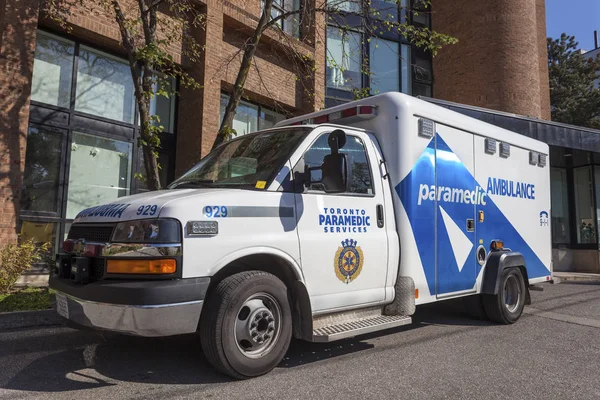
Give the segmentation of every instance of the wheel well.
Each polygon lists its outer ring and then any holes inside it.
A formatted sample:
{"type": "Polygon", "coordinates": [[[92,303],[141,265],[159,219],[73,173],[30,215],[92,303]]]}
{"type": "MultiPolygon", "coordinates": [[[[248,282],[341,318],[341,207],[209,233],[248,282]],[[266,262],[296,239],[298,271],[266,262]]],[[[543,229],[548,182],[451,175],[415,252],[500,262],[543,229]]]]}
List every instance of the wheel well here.
{"type": "Polygon", "coordinates": [[[302,281],[298,279],[294,271],[294,267],[287,261],[277,256],[268,254],[255,254],[240,258],[234,261],[222,268],[212,277],[206,296],[209,297],[220,282],[227,277],[241,272],[255,270],[263,271],[271,274],[277,277],[285,284],[288,289],[288,296],[293,317],[293,329],[294,337],[308,340],[312,338],[312,312],[308,295],[306,288],[302,281]]]}

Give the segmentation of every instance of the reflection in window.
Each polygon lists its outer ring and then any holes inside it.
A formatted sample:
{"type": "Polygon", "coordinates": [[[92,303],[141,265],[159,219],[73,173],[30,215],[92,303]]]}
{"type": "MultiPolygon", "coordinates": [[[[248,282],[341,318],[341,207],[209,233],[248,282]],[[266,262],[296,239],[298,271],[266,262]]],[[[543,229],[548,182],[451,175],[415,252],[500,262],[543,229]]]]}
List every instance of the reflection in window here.
{"type": "Polygon", "coordinates": [[[79,212],[86,208],[113,201],[130,193],[130,179],[132,147],[130,143],[74,132],[72,141],[66,219],[74,219],[79,212]]]}
{"type": "MultiPolygon", "coordinates": [[[[58,223],[26,221],[21,221],[20,235],[20,239],[24,241],[32,239],[36,243],[40,244],[45,243],[49,243],[52,250],[54,250],[53,254],[58,251],[59,246],[57,245],[58,223]]],[[[41,263],[38,263],[42,266],[46,266],[41,263]]]]}
{"type": "MultiPolygon", "coordinates": [[[[552,237],[553,243],[570,243],[569,217],[569,210],[567,192],[567,175],[565,169],[555,168],[551,168],[551,197],[552,237]]],[[[597,191],[600,189],[597,184],[597,191]]]]}
{"type": "Polygon", "coordinates": [[[402,81],[402,85],[401,89],[402,93],[409,94],[409,95],[413,93],[412,88],[412,77],[411,70],[412,72],[411,63],[412,65],[411,56],[411,45],[401,44],[401,58],[402,68],[401,73],[402,81]]]}
{"type": "MultiPolygon", "coordinates": [[[[299,10],[300,6],[300,0],[274,0],[272,4],[271,13],[271,18],[276,18],[288,12],[299,10]]],[[[299,29],[300,13],[290,15],[286,18],[278,20],[276,23],[283,31],[295,37],[299,37],[299,29]]],[[[264,6],[264,1],[261,1],[261,13],[264,6]]]]}
{"type": "MultiPolygon", "coordinates": [[[[272,111],[241,100],[237,108],[233,123],[233,129],[235,129],[238,137],[245,134],[254,132],[258,130],[264,130],[272,127],[277,123],[285,119],[285,115],[272,111]]],[[[221,94],[220,105],[220,121],[222,121],[229,98],[228,94],[221,94]]]]}
{"type": "Polygon", "coordinates": [[[326,79],[328,87],[343,90],[350,90],[362,87],[362,52],[361,35],[358,33],[340,29],[333,27],[327,27],[327,60],[326,79]]]}
{"type": "MultiPolygon", "coordinates": [[[[161,95],[154,95],[151,100],[150,105],[150,115],[155,115],[159,117],[160,123],[164,128],[164,132],[174,133],[175,111],[175,97],[174,93],[176,88],[174,77],[170,77],[165,79],[163,83],[168,85],[164,89],[169,93],[169,97],[161,95]]],[[[156,83],[154,86],[154,91],[157,92],[156,83]]]]}
{"type": "Polygon", "coordinates": [[[399,43],[372,37],[369,44],[370,52],[369,62],[370,64],[370,85],[371,93],[374,94],[400,90],[399,73],[399,66],[400,62],[399,55],[399,43]]]}
{"type": "Polygon", "coordinates": [[[73,42],[51,35],[38,31],[36,42],[36,46],[32,80],[31,100],[66,108],[70,106],[71,87],[74,55],[74,46],[73,42]]]}
{"type": "Polygon", "coordinates": [[[135,104],[133,82],[128,64],[117,58],[94,51],[81,45],[78,64],[75,110],[111,119],[129,123],[134,123],[134,112],[135,104]]]}
{"type": "Polygon", "coordinates": [[[267,129],[271,128],[277,123],[285,119],[285,116],[283,115],[267,109],[261,108],[259,123],[259,130],[267,129]]]}
{"type": "Polygon", "coordinates": [[[327,0],[327,6],[336,12],[348,12],[357,13],[361,11],[361,4],[362,0],[349,0],[345,1],[341,0],[327,0]]]}
{"type": "Polygon", "coordinates": [[[58,196],[60,165],[62,149],[62,134],[52,131],[30,127],[28,132],[25,162],[25,171],[22,190],[21,201],[21,209],[25,211],[48,212],[58,212],[58,196]]]}
{"type": "Polygon", "coordinates": [[[576,215],[577,243],[581,244],[596,243],[595,231],[596,223],[594,214],[594,210],[592,186],[592,172],[591,167],[574,168],[574,180],[576,215]]]}
{"type": "MultiPolygon", "coordinates": [[[[369,14],[377,17],[380,19],[388,21],[397,22],[398,20],[398,10],[399,6],[397,0],[372,0],[370,4],[370,10],[369,14]]],[[[404,0],[400,6],[403,7],[405,6],[406,0],[404,0]]]]}
{"type": "MultiPolygon", "coordinates": [[[[357,137],[349,135],[346,143],[339,153],[346,154],[348,167],[348,185],[350,193],[373,194],[372,178],[365,149],[362,140],[357,137]]],[[[322,135],[317,140],[305,154],[304,157],[305,165],[309,167],[316,167],[321,166],[325,156],[331,153],[328,143],[328,139],[329,135],[322,135]]],[[[320,171],[313,171],[313,178],[320,181],[321,177],[320,171]]],[[[311,186],[311,190],[323,190],[321,184],[311,186]]]]}

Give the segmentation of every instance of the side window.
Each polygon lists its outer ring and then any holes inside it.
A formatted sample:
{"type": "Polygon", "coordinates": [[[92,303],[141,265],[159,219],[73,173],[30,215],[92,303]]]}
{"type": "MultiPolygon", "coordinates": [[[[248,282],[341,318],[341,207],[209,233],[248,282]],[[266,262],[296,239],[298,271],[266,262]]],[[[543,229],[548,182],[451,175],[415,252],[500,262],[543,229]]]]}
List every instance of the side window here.
{"type": "MultiPolygon", "coordinates": [[[[348,135],[346,144],[339,152],[346,155],[348,164],[348,193],[367,194],[373,194],[372,176],[363,141],[359,137],[348,135]]],[[[324,156],[331,153],[327,142],[328,138],[327,134],[319,137],[315,143],[305,153],[304,157],[305,165],[309,167],[316,167],[321,166],[324,156]]],[[[314,180],[318,180],[322,177],[320,171],[312,171],[314,180]]],[[[322,191],[323,187],[319,184],[315,184],[309,189],[322,191]]]]}

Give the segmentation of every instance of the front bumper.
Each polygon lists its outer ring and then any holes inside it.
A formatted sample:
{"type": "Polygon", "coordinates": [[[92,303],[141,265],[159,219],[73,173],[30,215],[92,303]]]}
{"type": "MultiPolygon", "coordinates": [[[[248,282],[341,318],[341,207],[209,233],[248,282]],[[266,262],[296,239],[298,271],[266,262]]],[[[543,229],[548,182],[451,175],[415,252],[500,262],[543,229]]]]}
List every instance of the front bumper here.
{"type": "Polygon", "coordinates": [[[80,285],[53,275],[50,279],[50,287],[57,291],[57,312],[74,323],[86,327],[134,335],[156,337],[192,333],[197,330],[204,299],[210,280],[209,278],[196,278],[162,281],[100,281],[84,285],[80,285]]]}

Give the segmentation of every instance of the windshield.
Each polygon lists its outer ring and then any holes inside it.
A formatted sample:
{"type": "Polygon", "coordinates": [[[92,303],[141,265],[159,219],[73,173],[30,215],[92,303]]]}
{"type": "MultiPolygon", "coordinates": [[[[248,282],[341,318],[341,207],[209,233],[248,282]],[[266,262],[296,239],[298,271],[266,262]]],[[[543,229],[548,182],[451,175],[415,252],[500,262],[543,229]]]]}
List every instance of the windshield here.
{"type": "Polygon", "coordinates": [[[185,187],[249,187],[263,189],[271,182],[299,144],[312,129],[304,128],[297,128],[266,131],[248,135],[233,140],[222,145],[213,151],[203,159],[199,163],[170,185],[170,189],[185,187]]]}

